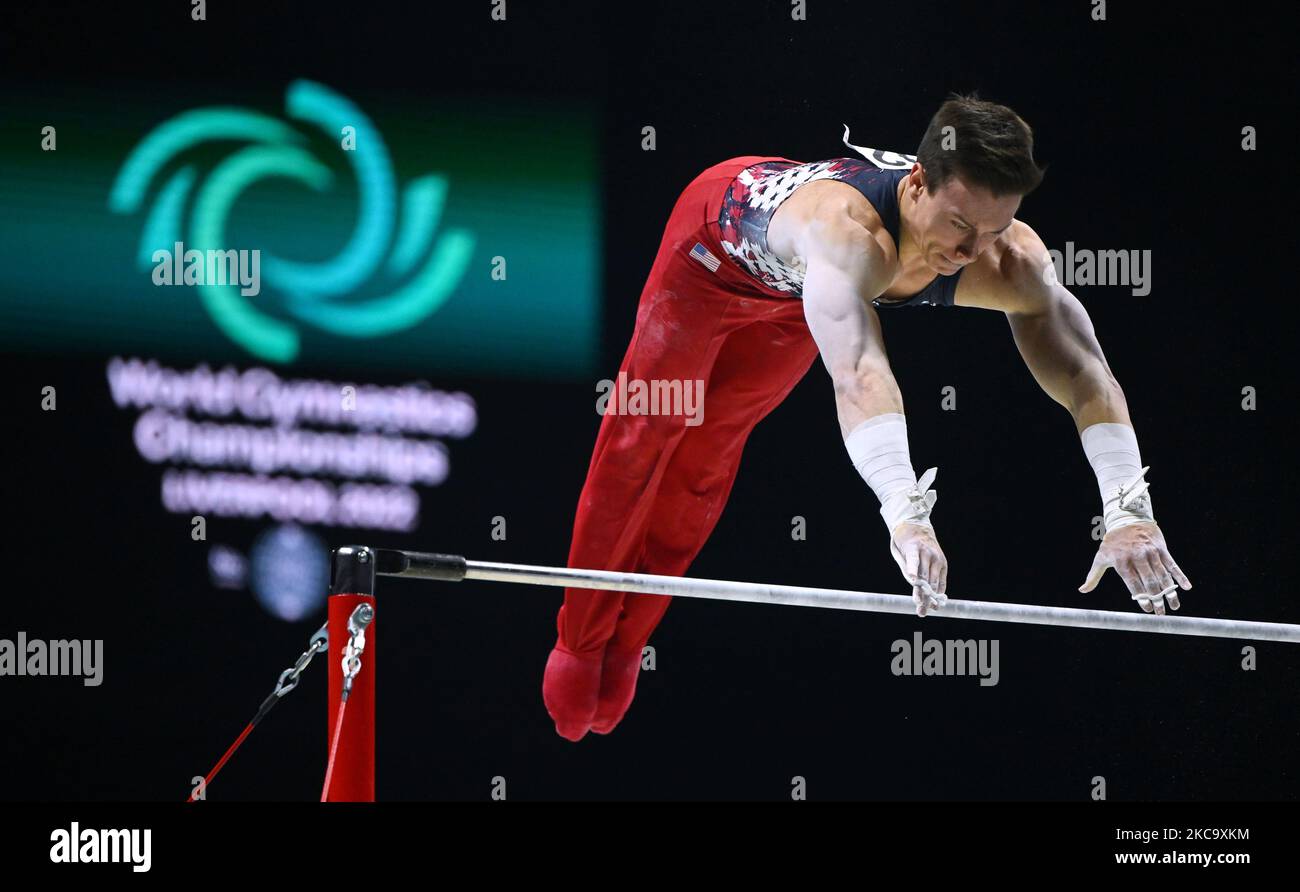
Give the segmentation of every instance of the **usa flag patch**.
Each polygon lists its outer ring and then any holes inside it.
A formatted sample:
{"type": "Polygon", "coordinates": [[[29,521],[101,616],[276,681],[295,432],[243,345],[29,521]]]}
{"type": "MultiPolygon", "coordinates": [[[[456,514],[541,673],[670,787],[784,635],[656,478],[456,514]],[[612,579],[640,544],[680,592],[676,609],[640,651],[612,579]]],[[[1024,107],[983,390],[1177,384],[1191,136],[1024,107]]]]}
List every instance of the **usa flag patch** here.
{"type": "Polygon", "coordinates": [[[691,257],[699,262],[712,272],[716,272],[720,265],[720,260],[705,248],[703,244],[697,242],[689,253],[691,257]]]}

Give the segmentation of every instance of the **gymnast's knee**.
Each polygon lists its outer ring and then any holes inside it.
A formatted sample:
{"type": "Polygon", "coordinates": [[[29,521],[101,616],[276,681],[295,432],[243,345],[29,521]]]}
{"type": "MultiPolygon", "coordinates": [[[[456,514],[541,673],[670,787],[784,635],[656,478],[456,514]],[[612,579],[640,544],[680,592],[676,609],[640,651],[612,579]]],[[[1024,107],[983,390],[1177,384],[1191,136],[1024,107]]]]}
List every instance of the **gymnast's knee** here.
{"type": "Polygon", "coordinates": [[[601,450],[597,465],[631,479],[642,480],[650,477],[663,456],[674,448],[686,431],[682,417],[656,415],[625,415],[617,418],[617,427],[601,450]]]}

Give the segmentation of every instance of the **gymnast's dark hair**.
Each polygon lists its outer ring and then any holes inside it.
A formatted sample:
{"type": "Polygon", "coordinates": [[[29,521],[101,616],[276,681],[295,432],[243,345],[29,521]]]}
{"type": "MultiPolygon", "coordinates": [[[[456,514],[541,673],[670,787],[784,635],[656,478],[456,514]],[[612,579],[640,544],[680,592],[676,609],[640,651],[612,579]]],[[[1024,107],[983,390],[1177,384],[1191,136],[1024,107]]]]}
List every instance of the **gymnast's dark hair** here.
{"type": "Polygon", "coordinates": [[[1030,194],[1041,182],[1045,168],[1039,169],[1033,158],[1033,136],[1030,126],[1009,107],[977,98],[977,94],[961,95],[953,93],[940,107],[929,123],[916,154],[925,174],[928,192],[933,193],[956,174],[969,185],[986,188],[996,196],[1030,194]]]}

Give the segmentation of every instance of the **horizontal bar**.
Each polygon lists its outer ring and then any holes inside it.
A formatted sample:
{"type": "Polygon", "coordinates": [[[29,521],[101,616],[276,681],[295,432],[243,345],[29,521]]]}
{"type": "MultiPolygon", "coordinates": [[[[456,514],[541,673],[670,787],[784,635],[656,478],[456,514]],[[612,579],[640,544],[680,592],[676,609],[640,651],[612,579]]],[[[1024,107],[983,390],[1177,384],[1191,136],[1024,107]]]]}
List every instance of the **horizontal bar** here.
{"type": "Polygon", "coordinates": [[[464,557],[437,553],[427,553],[390,549],[375,549],[376,575],[400,576],[447,581],[460,581],[465,575],[467,562],[464,557]]]}
{"type": "MultiPolygon", "coordinates": [[[[384,574],[450,579],[463,568],[463,579],[546,586],[569,587],[756,603],[915,615],[915,605],[909,595],[900,595],[619,572],[471,561],[456,556],[403,552],[413,568],[431,568],[384,574]]],[[[931,608],[931,616],[978,620],[1183,635],[1300,643],[1300,625],[1212,618],[1041,606],[1022,604],[950,599],[941,607],[931,608]]]]}

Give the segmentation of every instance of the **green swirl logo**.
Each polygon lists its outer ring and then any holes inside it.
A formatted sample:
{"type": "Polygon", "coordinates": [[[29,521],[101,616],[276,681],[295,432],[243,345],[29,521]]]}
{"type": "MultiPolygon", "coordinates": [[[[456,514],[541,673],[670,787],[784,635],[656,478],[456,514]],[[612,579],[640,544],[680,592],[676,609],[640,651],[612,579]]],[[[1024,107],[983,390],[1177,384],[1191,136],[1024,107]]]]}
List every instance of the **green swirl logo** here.
{"type": "MultiPolygon", "coordinates": [[[[356,147],[344,153],[359,190],[357,219],[347,242],[335,256],[322,262],[300,262],[262,252],[262,277],[283,296],[283,306],[292,321],[271,316],[248,301],[233,284],[197,284],[204,310],[230,339],[261,360],[288,364],[298,356],[301,344],[297,321],[346,338],[372,338],[407,329],[432,315],[449,297],[463,278],[474,247],[474,236],[465,229],[447,228],[434,239],[449,185],[445,176],[425,175],[405,185],[398,205],[395,180],[386,145],[375,127],[356,105],[323,85],[300,79],[289,85],[285,101],[287,118],[317,127],[333,141],[350,132],[356,147]],[[348,298],[377,275],[402,283],[381,296],[360,301],[348,298]]],[[[147,270],[155,249],[180,241],[202,252],[219,250],[225,243],[227,221],[240,195],[262,178],[289,178],[323,194],[330,188],[334,173],[305,148],[306,137],[288,123],[241,107],[207,107],[184,112],[155,127],[132,151],[119,171],[108,199],[111,212],[131,215],[141,209],[155,177],[179,155],[209,140],[246,143],[213,167],[200,183],[196,165],[183,165],[166,179],[147,214],[135,262],[147,270]]]]}

